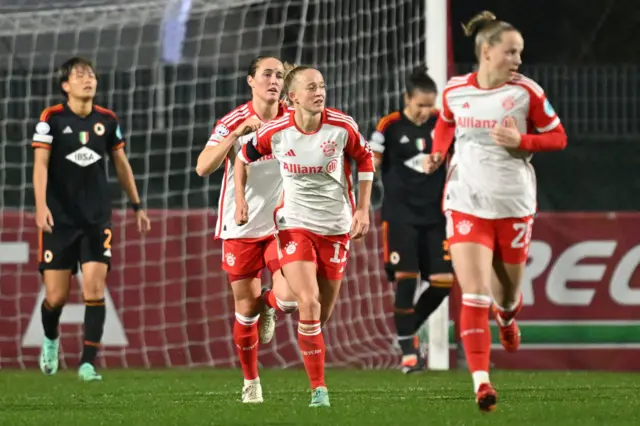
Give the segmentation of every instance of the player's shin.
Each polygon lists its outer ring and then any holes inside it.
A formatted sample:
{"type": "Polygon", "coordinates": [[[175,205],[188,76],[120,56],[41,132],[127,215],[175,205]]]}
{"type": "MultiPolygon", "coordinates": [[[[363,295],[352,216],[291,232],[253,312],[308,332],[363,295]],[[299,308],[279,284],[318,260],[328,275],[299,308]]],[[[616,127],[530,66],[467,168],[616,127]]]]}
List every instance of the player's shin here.
{"type": "Polygon", "coordinates": [[[41,318],[44,334],[45,337],[49,340],[56,340],[59,336],[59,324],[64,304],[53,304],[45,299],[41,306],[41,318]]]}
{"type": "Polygon", "coordinates": [[[233,339],[236,346],[239,358],[245,381],[245,383],[258,380],[258,326],[259,314],[251,317],[244,316],[236,312],[233,333],[233,339]]]}
{"type": "Polygon", "coordinates": [[[311,388],[316,389],[320,387],[326,387],[324,370],[326,348],[321,328],[320,320],[306,320],[300,319],[298,327],[298,340],[305,368],[310,381],[311,388]]]}
{"type": "Polygon", "coordinates": [[[99,299],[85,300],[84,333],[84,339],[83,348],[80,365],[87,363],[93,365],[99,349],[104,329],[104,325],[106,316],[105,299],[101,298],[99,299]]]}
{"type": "MultiPolygon", "coordinates": [[[[403,355],[403,365],[407,362],[417,362],[417,349],[414,342],[415,328],[415,315],[413,301],[417,283],[417,274],[403,276],[397,280],[394,308],[394,320],[398,342],[403,355]]],[[[396,274],[396,278],[402,275],[396,274]]]]}
{"type": "Polygon", "coordinates": [[[478,392],[481,384],[490,382],[489,377],[489,373],[491,342],[491,336],[489,326],[489,309],[491,305],[491,298],[485,295],[464,293],[462,297],[462,303],[460,319],[460,333],[469,369],[472,374],[474,386],[474,392],[478,392]]]}
{"type": "Polygon", "coordinates": [[[440,305],[445,298],[449,295],[452,284],[452,280],[437,280],[432,278],[427,288],[420,296],[414,307],[415,314],[414,331],[415,333],[429,317],[440,305]]]}

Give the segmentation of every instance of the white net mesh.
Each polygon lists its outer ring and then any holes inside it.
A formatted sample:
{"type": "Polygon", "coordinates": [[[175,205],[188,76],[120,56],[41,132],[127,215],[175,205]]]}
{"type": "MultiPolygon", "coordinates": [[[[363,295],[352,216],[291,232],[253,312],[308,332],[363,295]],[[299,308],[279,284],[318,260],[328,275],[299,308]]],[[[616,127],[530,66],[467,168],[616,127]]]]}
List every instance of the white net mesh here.
{"type": "MultiPolygon", "coordinates": [[[[115,205],[112,270],[108,280],[110,301],[101,362],[110,367],[237,365],[232,333],[233,304],[226,279],[220,268],[220,244],[212,239],[221,174],[202,180],[194,174],[195,158],[206,142],[212,122],[249,98],[245,80],[249,60],[259,54],[275,54],[286,60],[314,64],[323,71],[329,86],[328,103],[354,116],[367,135],[379,117],[399,107],[405,75],[424,60],[424,1],[355,0],[351,1],[230,1],[60,0],[46,3],[33,0],[10,0],[0,7],[0,157],[0,279],[0,366],[34,366],[41,337],[38,303],[41,285],[36,266],[37,237],[32,217],[33,196],[30,177],[33,154],[28,142],[41,109],[61,101],[51,74],[57,65],[76,54],[95,61],[99,77],[98,103],[117,112],[128,139],[127,151],[144,201],[149,209],[154,230],[143,240],[136,232],[126,211],[126,200],[112,178],[115,205]],[[180,16],[188,16],[183,53],[178,64],[169,64],[161,59],[175,53],[181,36],[180,16]],[[28,244],[28,258],[19,257],[24,244],[28,244]]],[[[391,323],[392,287],[385,281],[381,256],[382,244],[377,225],[364,244],[353,244],[350,265],[336,310],[325,331],[329,364],[384,368],[396,362],[391,323]]],[[[270,366],[290,366],[300,364],[293,318],[280,319],[274,342],[261,348],[260,363],[270,366]]],[[[68,305],[63,315],[63,363],[74,366],[81,343],[82,308],[68,305]]],[[[80,292],[74,287],[71,303],[79,302],[80,292]]]]}

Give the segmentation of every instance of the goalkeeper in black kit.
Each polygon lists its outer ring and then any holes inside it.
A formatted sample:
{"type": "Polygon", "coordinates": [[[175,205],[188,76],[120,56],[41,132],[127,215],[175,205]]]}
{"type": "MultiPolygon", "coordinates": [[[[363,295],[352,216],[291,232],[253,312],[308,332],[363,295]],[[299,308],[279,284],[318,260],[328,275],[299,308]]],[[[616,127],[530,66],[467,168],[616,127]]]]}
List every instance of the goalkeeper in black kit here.
{"type": "Polygon", "coordinates": [[[380,120],[370,142],[376,161],[376,169],[381,170],[384,195],[382,210],[385,267],[388,279],[396,285],[394,316],[398,342],[403,354],[401,368],[405,374],[425,369],[425,364],[419,352],[416,333],[423,323],[437,308],[449,293],[453,280],[452,269],[445,232],[445,218],[441,210],[441,203],[447,171],[443,168],[430,175],[426,174],[422,166],[424,159],[431,151],[431,137],[439,112],[434,108],[437,92],[436,84],[427,74],[425,68],[418,68],[409,76],[404,97],[405,106],[403,110],[389,114],[380,120]],[[428,287],[413,305],[417,284],[420,280],[428,282],[428,287]]]}
{"type": "Polygon", "coordinates": [[[144,233],[150,231],[150,221],[141,206],[133,174],[124,150],[125,141],[116,116],[112,111],[94,104],[97,80],[93,66],[88,60],[75,57],[65,62],[58,71],[60,88],[66,99],[63,103],[44,109],[33,135],[34,160],[33,177],[36,211],[36,222],[39,232],[39,268],[43,275],[46,293],[41,309],[44,338],[39,362],[43,374],[54,375],[58,369],[59,337],[59,319],[69,294],[71,278],[80,264],[82,272],[82,288],[85,307],[83,348],[78,371],[79,378],[84,381],[94,381],[103,379],[95,370],[94,363],[102,337],[105,320],[105,286],[111,259],[114,236],[111,225],[111,200],[106,174],[105,156],[110,156],[120,183],[132,204],[139,232],[144,233]]]}

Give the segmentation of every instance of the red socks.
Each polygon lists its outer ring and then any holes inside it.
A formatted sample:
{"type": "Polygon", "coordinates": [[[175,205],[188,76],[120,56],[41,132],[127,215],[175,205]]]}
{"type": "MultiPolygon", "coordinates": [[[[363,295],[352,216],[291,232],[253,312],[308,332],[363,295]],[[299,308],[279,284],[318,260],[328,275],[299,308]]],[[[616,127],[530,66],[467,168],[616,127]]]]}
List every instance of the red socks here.
{"type": "Polygon", "coordinates": [[[312,390],[321,387],[326,387],[324,379],[325,349],[324,339],[321,330],[321,325],[320,320],[300,320],[298,327],[298,337],[299,345],[303,358],[304,365],[309,378],[312,390]]]}
{"type": "Polygon", "coordinates": [[[298,307],[297,301],[282,301],[277,298],[272,290],[266,290],[263,295],[264,303],[268,306],[286,314],[292,313],[296,311],[298,307]]]}
{"type": "Polygon", "coordinates": [[[489,310],[492,302],[489,296],[469,294],[463,294],[460,319],[460,334],[464,349],[469,369],[471,373],[480,372],[484,372],[488,373],[490,364],[491,336],[489,325],[489,310]]]}
{"type": "Polygon", "coordinates": [[[234,323],[233,338],[235,344],[237,348],[238,354],[245,380],[253,380],[258,378],[258,323],[259,315],[254,317],[246,317],[236,313],[236,319],[234,323]]]}

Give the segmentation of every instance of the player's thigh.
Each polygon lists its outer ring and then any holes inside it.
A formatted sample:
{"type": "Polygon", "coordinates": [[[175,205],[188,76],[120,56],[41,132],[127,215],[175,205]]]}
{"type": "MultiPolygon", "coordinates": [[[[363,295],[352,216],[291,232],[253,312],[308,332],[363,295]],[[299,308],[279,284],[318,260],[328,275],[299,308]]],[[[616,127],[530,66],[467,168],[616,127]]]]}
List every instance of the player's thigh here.
{"type": "Polygon", "coordinates": [[[320,294],[321,314],[320,319],[322,324],[324,325],[331,315],[334,310],[340,291],[342,280],[332,280],[318,276],[318,282],[320,294]]]}
{"type": "Polygon", "coordinates": [[[480,218],[470,215],[454,211],[447,211],[446,235],[449,242],[449,248],[456,277],[463,293],[490,295],[494,243],[495,239],[495,229],[492,220],[480,218]]]}
{"type": "Polygon", "coordinates": [[[264,250],[262,241],[239,239],[228,239],[223,241],[222,260],[222,268],[228,274],[230,282],[236,281],[240,279],[255,278],[260,278],[260,273],[265,266],[263,258],[263,252],[264,250]]]}
{"type": "Polygon", "coordinates": [[[522,264],[527,262],[533,227],[534,218],[531,216],[520,218],[495,219],[496,235],[496,246],[495,253],[496,257],[505,263],[512,264],[522,264]]]}
{"type": "Polygon", "coordinates": [[[326,236],[314,234],[313,238],[318,254],[317,263],[318,267],[317,276],[328,280],[337,281],[341,281],[347,266],[349,256],[350,240],[349,234],[326,236]]]}
{"type": "Polygon", "coordinates": [[[52,306],[61,306],[65,305],[68,299],[70,288],[70,284],[72,275],[72,271],[67,269],[57,270],[48,269],[43,271],[43,277],[45,288],[45,298],[48,304],[52,306]]]}
{"type": "Polygon", "coordinates": [[[69,270],[73,275],[77,271],[78,263],[80,260],[80,242],[82,234],[81,230],[73,228],[55,227],[52,233],[48,233],[39,231],[39,270],[43,273],[48,270],[69,270]]]}
{"type": "Polygon", "coordinates": [[[453,282],[453,270],[450,251],[445,229],[446,225],[443,219],[442,223],[438,223],[433,225],[422,227],[419,234],[419,262],[420,274],[423,280],[428,280],[432,286],[450,287],[453,282]]]}
{"type": "Polygon", "coordinates": [[[419,249],[418,230],[415,226],[398,221],[393,222],[385,221],[383,224],[383,250],[386,274],[389,281],[396,281],[398,272],[402,272],[414,274],[419,274],[419,249]]]}
{"type": "Polygon", "coordinates": [[[497,245],[493,263],[495,276],[493,288],[496,299],[505,304],[515,303],[518,296],[527,261],[533,226],[533,216],[528,217],[500,219],[496,221],[497,237],[497,245]]]}
{"type": "Polygon", "coordinates": [[[306,231],[300,230],[282,230],[278,232],[277,238],[281,271],[286,279],[290,289],[295,297],[301,305],[310,303],[318,302],[319,296],[319,292],[317,278],[318,256],[312,235],[306,231]]]}
{"type": "Polygon", "coordinates": [[[260,310],[261,280],[255,277],[245,277],[243,278],[234,279],[230,283],[234,300],[235,312],[241,315],[249,317],[257,315],[260,310]]]}
{"type": "MultiPolygon", "coordinates": [[[[107,272],[110,268],[114,238],[111,223],[86,227],[83,231],[80,241],[80,248],[79,259],[81,264],[89,263],[99,263],[105,265],[107,272]]],[[[106,279],[106,275],[102,278],[99,274],[105,267],[99,267],[95,274],[89,278],[106,279]]],[[[83,266],[83,279],[84,277],[84,268],[83,266]]]]}

